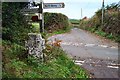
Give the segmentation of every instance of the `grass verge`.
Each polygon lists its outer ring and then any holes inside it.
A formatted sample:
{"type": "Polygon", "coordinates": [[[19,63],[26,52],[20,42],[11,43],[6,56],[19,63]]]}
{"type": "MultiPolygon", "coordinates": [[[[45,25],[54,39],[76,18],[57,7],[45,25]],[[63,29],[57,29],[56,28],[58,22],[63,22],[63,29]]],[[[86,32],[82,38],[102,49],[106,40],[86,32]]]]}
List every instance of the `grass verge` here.
{"type": "Polygon", "coordinates": [[[24,47],[20,46],[16,44],[14,44],[8,41],[3,41],[3,75],[2,73],[3,78],[84,78],[84,79],[88,78],[88,76],[84,70],[78,66],[74,64],[72,60],[68,58],[64,51],[61,49],[57,47],[52,47],[47,45],[47,47],[44,51],[45,55],[46,54],[45,58],[44,63],[40,63],[42,62],[38,59],[38,60],[33,58],[32,56],[27,57],[27,55],[25,58],[25,52],[24,47]]]}
{"type": "MultiPolygon", "coordinates": [[[[3,78],[35,78],[82,78],[87,79],[89,77],[86,71],[81,68],[80,67],[80,66],[74,64],[74,63],[71,59],[70,60],[62,49],[58,47],[54,47],[52,46],[46,45],[46,49],[43,51],[45,55],[44,62],[45,63],[40,62],[42,61],[31,56],[28,56],[27,53],[26,48],[15,43],[11,43],[10,41],[4,41],[3,39],[2,43],[3,45],[2,53],[3,59],[2,68],[3,66],[2,73],[3,78]]],[[[52,33],[48,33],[47,36],[49,36],[57,34],[65,33],[70,31],[70,27],[69,29],[56,31],[52,33]]],[[[39,27],[37,23],[36,23],[31,24],[35,27],[35,32],[38,32],[39,34],[39,27]]],[[[46,39],[46,34],[44,34],[43,35],[46,39]]]]}
{"type": "Polygon", "coordinates": [[[111,40],[116,42],[120,42],[120,36],[119,35],[115,35],[111,34],[113,33],[109,34],[105,32],[100,29],[97,29],[97,30],[93,27],[91,28],[84,29],[86,30],[96,34],[103,37],[111,40]]]}
{"type": "Polygon", "coordinates": [[[39,33],[40,33],[39,23],[34,23],[36,22],[32,23],[32,25],[34,28],[34,32],[39,33]]]}
{"type": "MultiPolygon", "coordinates": [[[[72,27],[73,26],[70,26],[65,29],[59,29],[53,32],[49,33],[46,31],[44,32],[46,33],[42,33],[43,37],[47,37],[46,38],[53,35],[65,33],[70,32],[70,31],[72,27]]],[[[39,27],[39,23],[32,23],[32,26],[34,26],[34,32],[39,33],[40,33],[39,29],[40,31],[39,27]]]]}
{"type": "Polygon", "coordinates": [[[49,37],[54,35],[61,34],[65,33],[70,32],[71,28],[70,28],[66,30],[61,30],[55,31],[51,33],[46,33],[46,37],[49,37]]]}

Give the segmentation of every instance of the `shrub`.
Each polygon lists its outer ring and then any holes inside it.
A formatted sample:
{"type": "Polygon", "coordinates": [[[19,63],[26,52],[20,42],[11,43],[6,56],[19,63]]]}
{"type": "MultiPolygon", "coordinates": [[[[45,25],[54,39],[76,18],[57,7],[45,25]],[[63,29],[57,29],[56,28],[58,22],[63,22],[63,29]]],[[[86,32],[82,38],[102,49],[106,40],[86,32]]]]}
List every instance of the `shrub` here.
{"type": "Polygon", "coordinates": [[[119,14],[120,16],[119,9],[119,4],[113,3],[115,4],[112,4],[109,6],[110,5],[106,6],[104,13],[105,11],[104,17],[104,21],[103,25],[101,24],[102,10],[103,9],[99,9],[93,17],[86,21],[83,19],[84,20],[80,20],[80,28],[91,31],[91,32],[95,32],[96,34],[106,37],[110,39],[112,39],[118,42],[120,42],[120,38],[118,36],[120,33],[119,22],[120,24],[120,18],[119,14]]]}
{"type": "Polygon", "coordinates": [[[19,3],[13,2],[6,2],[2,4],[2,28],[3,26],[2,31],[2,39],[4,40],[8,40],[15,43],[22,45],[24,45],[24,42],[27,37],[27,33],[32,32],[32,29],[33,27],[29,25],[28,24],[26,20],[25,16],[20,13],[20,10],[26,6],[27,4],[28,3],[23,3],[17,2],[19,3]]]}
{"type": "Polygon", "coordinates": [[[67,30],[69,26],[68,17],[60,13],[46,13],[48,12],[44,13],[45,25],[45,29],[49,32],[57,31],[62,30],[67,30]]]}

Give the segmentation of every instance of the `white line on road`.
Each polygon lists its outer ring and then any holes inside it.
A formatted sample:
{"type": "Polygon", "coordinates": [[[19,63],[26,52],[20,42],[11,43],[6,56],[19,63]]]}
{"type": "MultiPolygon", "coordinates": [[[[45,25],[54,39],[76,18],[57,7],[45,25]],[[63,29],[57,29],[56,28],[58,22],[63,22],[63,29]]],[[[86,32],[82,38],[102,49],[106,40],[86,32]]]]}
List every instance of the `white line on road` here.
{"type": "Polygon", "coordinates": [[[86,61],[80,61],[76,60],[75,63],[84,63],[86,61]]]}
{"type": "Polygon", "coordinates": [[[111,48],[113,49],[117,48],[113,46],[109,48],[111,48]]]}
{"type": "MultiPolygon", "coordinates": [[[[102,45],[92,44],[87,43],[89,44],[79,43],[67,42],[60,42],[61,45],[69,45],[67,46],[71,45],[79,47],[78,46],[93,47],[98,46],[98,47],[107,48],[116,49],[118,47],[112,46],[102,45]]],[[[52,43],[51,41],[50,43],[52,43]]],[[[54,41],[53,40],[53,42],[54,42],[54,41]]]]}
{"type": "Polygon", "coordinates": [[[84,46],[88,47],[92,47],[96,45],[94,44],[87,44],[84,46]]]}
{"type": "Polygon", "coordinates": [[[112,48],[113,49],[118,48],[113,46],[111,47],[106,45],[102,45],[90,44],[78,43],[66,42],[61,42],[62,45],[71,45],[76,46],[80,46],[84,45],[86,47],[92,47],[96,46],[106,48],[112,48]]]}
{"type": "Polygon", "coordinates": [[[106,48],[108,48],[108,46],[106,45],[98,45],[98,46],[106,48]]]}
{"type": "Polygon", "coordinates": [[[84,64],[78,63],[74,63],[77,65],[82,65],[84,64]]]}
{"type": "Polygon", "coordinates": [[[106,66],[109,68],[114,68],[118,69],[120,67],[116,66],[106,66]]]}

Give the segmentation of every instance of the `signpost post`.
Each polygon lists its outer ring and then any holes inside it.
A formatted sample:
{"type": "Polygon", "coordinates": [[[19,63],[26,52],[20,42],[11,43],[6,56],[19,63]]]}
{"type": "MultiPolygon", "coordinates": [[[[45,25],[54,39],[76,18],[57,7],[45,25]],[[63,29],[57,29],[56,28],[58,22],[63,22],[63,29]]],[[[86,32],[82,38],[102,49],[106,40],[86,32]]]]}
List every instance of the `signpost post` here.
{"type": "MultiPolygon", "coordinates": [[[[39,15],[37,16],[32,16],[32,18],[33,22],[38,21],[39,21],[40,31],[42,33],[44,33],[44,20],[43,9],[50,9],[54,8],[52,9],[59,8],[64,8],[65,7],[64,3],[43,3],[43,0],[40,0],[40,3],[36,4],[35,3],[34,1],[33,4],[34,6],[38,6],[40,8],[32,8],[22,9],[20,12],[24,14],[30,14],[39,13],[39,15]]],[[[43,52],[42,54],[42,63],[43,61],[43,52]]]]}
{"type": "Polygon", "coordinates": [[[40,31],[41,33],[44,32],[43,25],[42,27],[43,21],[43,16],[42,18],[43,14],[43,10],[42,5],[43,7],[43,2],[39,2],[41,3],[37,5],[39,5],[38,11],[39,15],[39,17],[40,23],[39,21],[40,31]]]}

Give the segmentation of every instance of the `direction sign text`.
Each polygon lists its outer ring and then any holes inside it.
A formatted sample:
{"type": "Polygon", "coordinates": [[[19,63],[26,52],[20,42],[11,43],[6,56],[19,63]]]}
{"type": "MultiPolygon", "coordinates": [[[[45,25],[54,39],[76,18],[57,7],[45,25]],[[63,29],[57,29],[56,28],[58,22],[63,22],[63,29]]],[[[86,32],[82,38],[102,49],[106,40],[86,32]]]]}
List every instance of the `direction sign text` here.
{"type": "Polygon", "coordinates": [[[64,8],[65,4],[64,6],[64,3],[44,3],[43,7],[44,9],[57,8],[64,8]]]}

